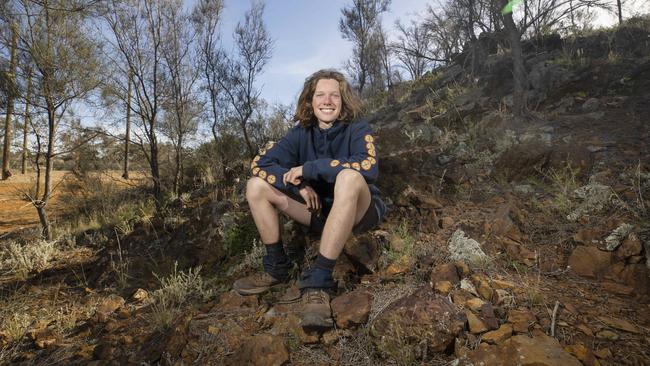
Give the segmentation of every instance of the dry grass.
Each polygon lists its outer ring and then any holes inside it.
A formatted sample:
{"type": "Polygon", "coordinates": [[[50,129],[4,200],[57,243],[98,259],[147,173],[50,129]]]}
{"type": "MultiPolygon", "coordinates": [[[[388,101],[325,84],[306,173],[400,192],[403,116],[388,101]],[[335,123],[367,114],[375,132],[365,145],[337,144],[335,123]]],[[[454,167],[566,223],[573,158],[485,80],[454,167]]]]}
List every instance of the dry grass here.
{"type": "Polygon", "coordinates": [[[0,271],[3,276],[9,276],[24,280],[33,272],[39,272],[47,268],[49,262],[57,256],[60,252],[55,241],[44,241],[40,240],[22,245],[15,242],[9,242],[0,246],[0,271]]]}
{"type": "Polygon", "coordinates": [[[178,271],[178,264],[175,263],[172,273],[167,277],[161,278],[156,275],[161,283],[161,288],[153,292],[152,300],[152,311],[149,315],[149,322],[157,329],[166,330],[181,312],[183,305],[195,301],[199,301],[203,302],[214,296],[214,291],[204,280],[200,274],[201,267],[191,268],[186,271],[178,271]]]}

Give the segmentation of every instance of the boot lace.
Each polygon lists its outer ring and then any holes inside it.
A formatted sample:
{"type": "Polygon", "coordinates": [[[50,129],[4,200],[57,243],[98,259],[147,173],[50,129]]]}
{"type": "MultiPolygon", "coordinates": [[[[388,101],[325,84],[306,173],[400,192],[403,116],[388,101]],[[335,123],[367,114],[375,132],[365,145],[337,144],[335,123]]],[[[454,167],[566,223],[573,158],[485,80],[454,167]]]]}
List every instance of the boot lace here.
{"type": "Polygon", "coordinates": [[[324,291],[308,291],[306,294],[306,303],[311,304],[322,304],[327,302],[327,300],[326,295],[324,291]]]}

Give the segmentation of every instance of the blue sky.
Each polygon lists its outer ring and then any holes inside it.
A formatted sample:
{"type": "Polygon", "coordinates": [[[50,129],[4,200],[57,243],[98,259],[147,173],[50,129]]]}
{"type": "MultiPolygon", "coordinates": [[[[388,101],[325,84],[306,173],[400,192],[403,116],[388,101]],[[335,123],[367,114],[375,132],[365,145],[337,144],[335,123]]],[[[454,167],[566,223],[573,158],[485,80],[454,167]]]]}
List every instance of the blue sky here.
{"type": "MultiPolygon", "coordinates": [[[[264,16],[268,31],[275,41],[273,55],[257,85],[262,88],[262,97],[268,101],[288,104],[295,102],[306,77],[321,68],[334,68],[341,69],[345,61],[351,56],[352,44],[342,38],[338,28],[342,8],[350,4],[352,0],[330,0],[326,1],[310,0],[267,0],[264,16]]],[[[389,32],[393,30],[396,18],[406,22],[423,13],[431,1],[419,0],[393,0],[389,12],[383,15],[383,24],[389,32]]],[[[225,42],[230,42],[233,30],[237,22],[243,19],[243,15],[250,6],[250,0],[225,0],[225,6],[222,27],[225,42]]]]}

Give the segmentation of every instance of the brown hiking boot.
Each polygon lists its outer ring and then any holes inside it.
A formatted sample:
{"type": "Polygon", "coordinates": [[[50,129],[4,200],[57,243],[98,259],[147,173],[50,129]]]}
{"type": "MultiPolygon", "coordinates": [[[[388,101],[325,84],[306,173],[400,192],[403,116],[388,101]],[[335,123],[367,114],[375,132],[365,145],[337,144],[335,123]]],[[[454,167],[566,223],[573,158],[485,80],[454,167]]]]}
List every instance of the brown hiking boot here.
{"type": "Polygon", "coordinates": [[[301,326],[306,330],[319,330],[328,329],[333,327],[333,321],[331,313],[330,300],[328,293],[320,289],[307,289],[302,296],[303,307],[301,317],[301,326]]]}
{"type": "Polygon", "coordinates": [[[273,286],[281,283],[282,282],[269,274],[265,272],[261,272],[239,279],[233,283],[233,288],[241,295],[252,295],[259,294],[263,293],[267,291],[273,286]]]}

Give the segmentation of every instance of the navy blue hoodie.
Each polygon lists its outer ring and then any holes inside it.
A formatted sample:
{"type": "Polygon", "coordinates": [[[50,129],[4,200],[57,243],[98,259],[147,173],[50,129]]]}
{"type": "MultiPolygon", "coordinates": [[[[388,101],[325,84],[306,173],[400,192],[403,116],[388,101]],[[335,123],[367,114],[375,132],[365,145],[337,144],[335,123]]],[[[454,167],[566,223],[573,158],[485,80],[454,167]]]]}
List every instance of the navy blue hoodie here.
{"type": "Polygon", "coordinates": [[[349,123],[337,121],[328,129],[321,129],[317,126],[303,127],[299,125],[294,127],[277,143],[269,142],[253,160],[251,164],[252,174],[265,180],[278,189],[299,194],[299,187],[292,184],[284,185],[282,176],[291,168],[303,165],[303,180],[314,189],[321,199],[325,213],[329,212],[333,200],[334,184],[338,173],[344,169],[353,169],[359,171],[368,183],[371,194],[377,198],[380,192],[374,185],[378,176],[378,159],[372,130],[367,121],[362,120],[349,123]]]}

